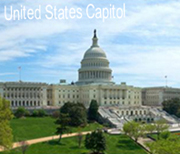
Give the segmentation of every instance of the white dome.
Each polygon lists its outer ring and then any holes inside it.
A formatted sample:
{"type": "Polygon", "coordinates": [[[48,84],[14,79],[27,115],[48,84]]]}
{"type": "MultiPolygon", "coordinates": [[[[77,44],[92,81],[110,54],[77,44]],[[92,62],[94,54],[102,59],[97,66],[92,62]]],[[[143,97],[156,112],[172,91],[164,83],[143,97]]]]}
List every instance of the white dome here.
{"type": "Polygon", "coordinates": [[[106,54],[105,53],[100,47],[93,46],[87,50],[84,55],[84,59],[93,58],[106,58],[106,54]]]}
{"type": "Polygon", "coordinates": [[[78,80],[77,84],[83,84],[96,83],[100,84],[105,83],[111,83],[112,71],[109,67],[109,62],[104,51],[98,46],[98,39],[96,35],[96,29],[94,32],[93,42],[92,45],[85,53],[83,58],[81,62],[81,67],[78,72],[79,72],[79,82],[78,80]]]}

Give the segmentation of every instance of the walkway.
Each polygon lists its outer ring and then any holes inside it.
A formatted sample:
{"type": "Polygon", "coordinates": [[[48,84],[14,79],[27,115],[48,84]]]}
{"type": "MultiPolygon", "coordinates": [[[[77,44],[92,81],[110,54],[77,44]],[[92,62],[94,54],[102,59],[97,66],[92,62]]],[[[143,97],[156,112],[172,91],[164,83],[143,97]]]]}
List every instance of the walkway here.
{"type": "Polygon", "coordinates": [[[153,140],[149,138],[139,138],[138,140],[138,144],[139,144],[145,149],[149,152],[150,152],[149,148],[145,145],[148,143],[153,142],[153,140]]]}
{"type": "MultiPolygon", "coordinates": [[[[59,135],[54,135],[56,136],[52,136],[40,138],[36,139],[28,140],[25,142],[29,145],[36,144],[37,143],[44,142],[56,139],[60,138],[59,137],[59,135]]],[[[78,133],[72,133],[70,134],[66,134],[62,135],[62,138],[73,137],[78,135],[78,133]]],[[[22,146],[21,142],[16,142],[12,144],[14,145],[13,146],[12,149],[17,148],[21,146],[22,146]]],[[[88,132],[82,132],[82,135],[85,135],[92,132],[90,131],[86,131],[88,132]]],[[[2,148],[0,148],[0,152],[3,151],[5,150],[2,148]]]]}

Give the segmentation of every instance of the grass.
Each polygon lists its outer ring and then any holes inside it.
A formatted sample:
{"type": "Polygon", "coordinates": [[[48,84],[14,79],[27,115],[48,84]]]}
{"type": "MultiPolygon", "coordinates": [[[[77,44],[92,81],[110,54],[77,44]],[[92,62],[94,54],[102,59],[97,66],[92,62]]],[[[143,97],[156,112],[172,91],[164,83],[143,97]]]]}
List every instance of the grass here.
{"type": "MultiPolygon", "coordinates": [[[[56,127],[58,126],[54,123],[55,121],[56,120],[50,117],[46,117],[40,118],[27,117],[29,118],[17,119],[13,119],[11,122],[11,127],[13,131],[14,141],[20,141],[32,139],[49,136],[55,135],[56,127]]],[[[102,126],[100,124],[96,123],[91,123],[93,124],[89,124],[85,127],[80,129],[75,127],[71,128],[71,132],[84,131],[94,130],[98,128],[102,128],[102,126]]]]}
{"type": "MultiPolygon", "coordinates": [[[[84,147],[84,141],[81,148],[78,148],[76,137],[71,137],[73,138],[66,138],[62,139],[62,143],[60,144],[56,144],[58,143],[54,140],[47,142],[35,144],[30,146],[28,149],[26,154],[88,154],[91,152],[84,147]]],[[[128,137],[124,135],[112,135],[106,134],[107,147],[106,154],[147,154],[145,150],[143,149],[132,140],[128,137]]],[[[20,154],[21,152],[17,149],[10,151],[11,154],[20,154]]],[[[6,153],[2,153],[0,154],[4,154],[6,153]]]]}
{"type": "Polygon", "coordinates": [[[150,136],[152,139],[157,140],[157,134],[149,134],[151,135],[147,135],[150,136]]]}
{"type": "MultiPolygon", "coordinates": [[[[150,134],[149,136],[155,140],[159,139],[158,138],[157,134],[150,134]]],[[[171,134],[173,134],[180,135],[180,132],[178,131],[176,132],[171,132],[171,134]]]]}

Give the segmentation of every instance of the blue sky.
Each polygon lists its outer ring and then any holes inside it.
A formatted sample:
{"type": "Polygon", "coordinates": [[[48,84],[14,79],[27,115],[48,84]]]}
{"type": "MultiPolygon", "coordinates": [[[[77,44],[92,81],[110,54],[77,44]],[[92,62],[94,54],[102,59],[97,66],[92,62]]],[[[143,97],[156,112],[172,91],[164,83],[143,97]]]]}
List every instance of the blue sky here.
{"type": "Polygon", "coordinates": [[[168,85],[174,87],[180,87],[180,6],[180,2],[175,0],[137,0],[132,2],[132,0],[103,0],[79,0],[68,0],[64,1],[60,0],[38,0],[34,1],[26,0],[1,0],[0,5],[0,81],[18,81],[18,67],[22,66],[22,80],[36,82],[58,83],[60,79],[67,79],[68,82],[77,81],[78,73],[77,71],[80,67],[80,63],[86,50],[91,46],[91,42],[93,29],[97,28],[100,47],[105,51],[110,62],[110,66],[113,71],[114,80],[116,83],[125,82],[129,85],[144,87],[151,86],[165,86],[165,76],[168,75],[168,85]],[[50,4],[58,8],[69,7],[81,7],[84,11],[86,6],[91,3],[98,7],[107,7],[111,4],[121,8],[124,2],[126,6],[126,17],[122,19],[108,19],[104,22],[99,19],[89,19],[85,16],[81,19],[59,20],[48,20],[44,18],[39,20],[6,21],[4,18],[4,5],[8,6],[13,5],[14,8],[18,8],[21,4],[29,8],[36,8],[40,5],[45,6],[50,4]]]}

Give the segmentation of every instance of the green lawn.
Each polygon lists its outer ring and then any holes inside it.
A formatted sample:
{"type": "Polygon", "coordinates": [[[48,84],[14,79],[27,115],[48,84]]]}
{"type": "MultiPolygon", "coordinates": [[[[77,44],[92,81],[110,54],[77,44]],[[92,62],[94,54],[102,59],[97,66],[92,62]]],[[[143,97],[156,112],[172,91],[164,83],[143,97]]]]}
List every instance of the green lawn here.
{"type": "Polygon", "coordinates": [[[155,140],[157,140],[157,134],[150,134],[149,136],[155,140]]]}
{"type": "MultiPolygon", "coordinates": [[[[50,117],[36,118],[30,117],[32,118],[18,119],[13,119],[11,122],[11,128],[13,129],[14,141],[19,141],[32,139],[49,136],[54,135],[55,135],[55,133],[57,125],[54,124],[55,119],[54,119],[50,117]]],[[[100,127],[101,129],[102,127],[102,126],[96,123],[91,123],[93,124],[89,124],[85,127],[80,129],[78,128],[71,128],[71,132],[84,131],[94,130],[100,127]]]]}
{"type": "MultiPolygon", "coordinates": [[[[81,148],[78,148],[77,143],[77,141],[75,137],[71,137],[73,138],[66,138],[62,139],[62,141],[61,145],[57,144],[57,142],[53,140],[48,142],[36,144],[29,147],[27,153],[25,154],[88,154],[91,152],[87,150],[86,150],[84,146],[84,141],[81,148]]],[[[132,140],[128,137],[124,135],[110,135],[106,134],[107,146],[106,154],[148,154],[143,149],[132,140]]],[[[9,153],[14,154],[20,154],[20,151],[17,149],[14,150],[9,153]]],[[[1,153],[4,154],[6,153],[1,153]]]]}
{"type": "MultiPolygon", "coordinates": [[[[152,135],[148,135],[155,140],[157,140],[158,137],[157,134],[150,134],[152,135]]],[[[178,132],[171,132],[171,134],[173,134],[180,135],[180,134],[179,130],[178,132]]]]}

